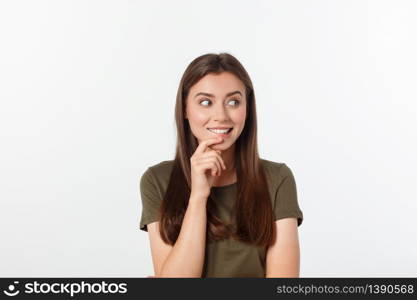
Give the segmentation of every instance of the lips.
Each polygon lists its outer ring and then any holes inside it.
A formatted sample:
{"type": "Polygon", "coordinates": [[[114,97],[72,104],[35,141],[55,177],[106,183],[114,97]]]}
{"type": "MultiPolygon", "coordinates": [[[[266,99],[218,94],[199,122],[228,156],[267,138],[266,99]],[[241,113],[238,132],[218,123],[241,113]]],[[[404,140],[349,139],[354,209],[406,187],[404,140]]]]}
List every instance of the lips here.
{"type": "Polygon", "coordinates": [[[234,127],[223,127],[221,128],[218,127],[214,128],[207,128],[207,130],[209,130],[211,132],[218,134],[226,134],[230,133],[233,128],[234,127]]]}

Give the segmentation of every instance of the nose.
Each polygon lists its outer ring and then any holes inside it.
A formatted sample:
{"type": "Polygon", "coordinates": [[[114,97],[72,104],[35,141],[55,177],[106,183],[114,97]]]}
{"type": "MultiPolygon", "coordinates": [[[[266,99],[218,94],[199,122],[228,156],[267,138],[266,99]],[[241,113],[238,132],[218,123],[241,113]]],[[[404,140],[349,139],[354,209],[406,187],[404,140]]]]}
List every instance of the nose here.
{"type": "Polygon", "coordinates": [[[213,119],[216,121],[221,121],[228,120],[228,113],[223,103],[219,102],[218,105],[214,105],[213,114],[213,119]]]}

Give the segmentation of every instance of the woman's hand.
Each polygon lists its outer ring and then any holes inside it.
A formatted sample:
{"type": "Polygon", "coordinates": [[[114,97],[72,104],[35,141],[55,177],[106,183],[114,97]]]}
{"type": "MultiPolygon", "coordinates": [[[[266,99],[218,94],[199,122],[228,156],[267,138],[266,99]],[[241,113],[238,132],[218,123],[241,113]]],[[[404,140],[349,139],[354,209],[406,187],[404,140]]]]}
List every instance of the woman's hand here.
{"type": "Polygon", "coordinates": [[[224,162],[220,155],[220,151],[216,151],[209,148],[210,145],[222,142],[224,138],[218,137],[205,140],[201,142],[190,159],[191,165],[191,195],[190,199],[196,198],[199,199],[203,198],[207,199],[210,194],[210,190],[212,186],[215,176],[220,176],[222,168],[226,169],[224,162]],[[209,171],[207,175],[207,171],[209,171]]]}

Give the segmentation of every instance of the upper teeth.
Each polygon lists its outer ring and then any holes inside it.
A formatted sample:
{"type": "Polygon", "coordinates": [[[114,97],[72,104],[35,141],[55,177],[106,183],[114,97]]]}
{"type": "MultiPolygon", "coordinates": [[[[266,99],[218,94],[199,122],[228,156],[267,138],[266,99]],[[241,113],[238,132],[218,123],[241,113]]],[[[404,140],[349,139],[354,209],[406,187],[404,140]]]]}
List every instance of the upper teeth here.
{"type": "Polygon", "coordinates": [[[230,128],[228,129],[211,129],[209,128],[208,130],[215,133],[226,133],[228,132],[230,128]]]}

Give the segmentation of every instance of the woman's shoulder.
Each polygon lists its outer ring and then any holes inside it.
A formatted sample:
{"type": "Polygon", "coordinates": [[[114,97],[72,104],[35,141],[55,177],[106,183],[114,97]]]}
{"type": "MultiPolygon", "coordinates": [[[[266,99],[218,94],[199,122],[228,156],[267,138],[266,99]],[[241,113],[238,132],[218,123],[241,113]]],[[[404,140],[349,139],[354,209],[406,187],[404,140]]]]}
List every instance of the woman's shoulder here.
{"type": "Polygon", "coordinates": [[[174,163],[174,160],[165,160],[156,164],[150,165],[147,169],[142,176],[142,181],[156,181],[164,184],[165,185],[169,180],[174,163]]]}
{"type": "Polygon", "coordinates": [[[293,175],[291,170],[286,163],[282,162],[277,162],[261,158],[260,160],[262,165],[263,166],[266,173],[266,176],[274,181],[279,181],[286,177],[291,176],[293,175]]]}

